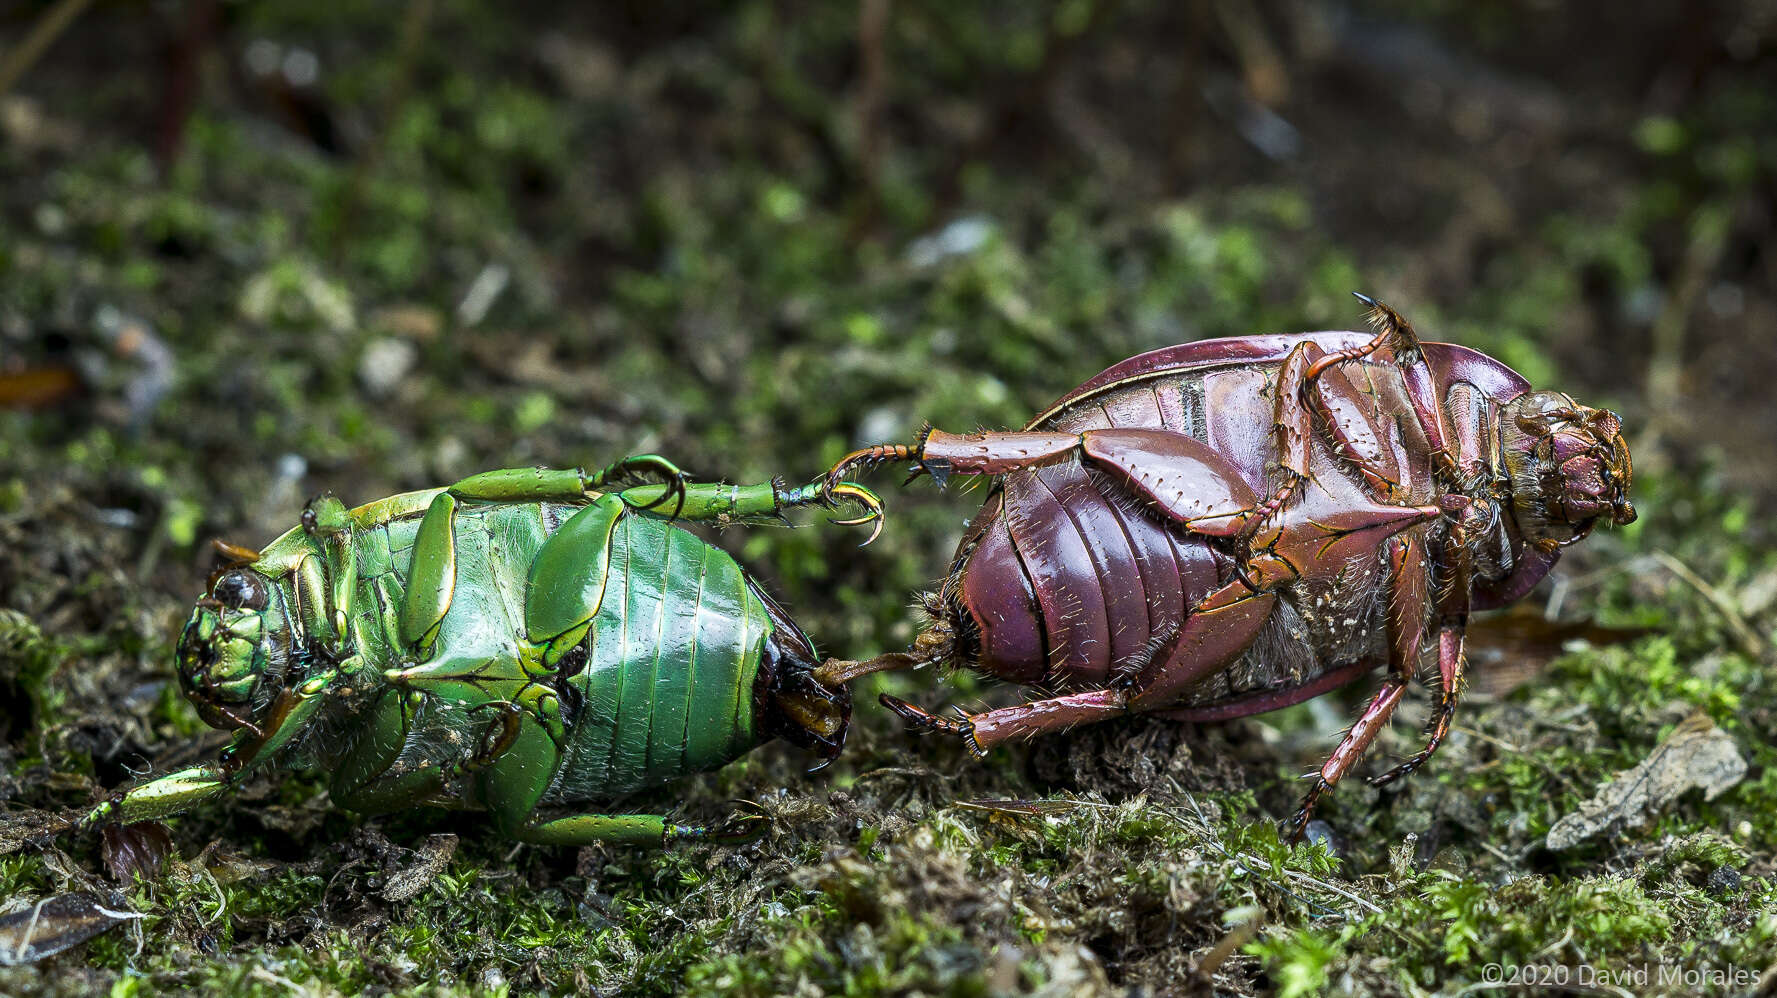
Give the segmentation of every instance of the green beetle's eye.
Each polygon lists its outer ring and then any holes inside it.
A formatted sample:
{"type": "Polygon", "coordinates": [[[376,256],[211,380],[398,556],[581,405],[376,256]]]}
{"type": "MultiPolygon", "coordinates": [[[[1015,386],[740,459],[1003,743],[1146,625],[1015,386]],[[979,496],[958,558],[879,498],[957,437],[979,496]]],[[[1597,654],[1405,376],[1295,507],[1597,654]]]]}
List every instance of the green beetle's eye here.
{"type": "Polygon", "coordinates": [[[212,596],[224,607],[234,610],[264,610],[268,604],[268,596],[264,582],[258,573],[247,570],[235,570],[227,573],[217,580],[212,596]]]}

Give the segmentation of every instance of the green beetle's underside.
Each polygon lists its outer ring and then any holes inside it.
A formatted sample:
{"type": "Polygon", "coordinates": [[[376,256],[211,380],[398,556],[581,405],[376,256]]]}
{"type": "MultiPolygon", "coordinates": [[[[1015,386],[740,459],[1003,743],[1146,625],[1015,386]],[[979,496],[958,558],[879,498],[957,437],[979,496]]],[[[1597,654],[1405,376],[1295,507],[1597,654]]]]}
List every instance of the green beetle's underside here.
{"type": "MultiPolygon", "coordinates": [[[[755,745],[751,697],[771,619],[737,563],[727,554],[661,519],[627,510],[613,499],[614,509],[540,504],[462,505],[453,513],[450,558],[457,580],[427,659],[401,672],[403,683],[432,697],[456,703],[509,702],[529,707],[517,747],[555,760],[553,781],[530,765],[518,777],[538,803],[556,805],[604,799],[726,763],[755,745]],[[585,657],[569,655],[551,630],[579,636],[585,657]],[[594,614],[577,624],[571,606],[596,601],[594,614]],[[555,666],[544,665],[544,649],[554,645],[555,666]],[[539,614],[539,599],[552,605],[539,614]]],[[[429,513],[359,531],[360,612],[375,610],[379,625],[399,639],[424,632],[402,610],[415,602],[401,567],[412,558],[420,533],[445,527],[429,513]]],[[[384,710],[409,712],[404,736],[394,748],[416,762],[471,739],[489,722],[434,707],[424,719],[391,690],[384,710]],[[438,731],[467,723],[475,730],[438,731]]],[[[510,785],[486,788],[494,798],[505,799],[510,785]]]]}

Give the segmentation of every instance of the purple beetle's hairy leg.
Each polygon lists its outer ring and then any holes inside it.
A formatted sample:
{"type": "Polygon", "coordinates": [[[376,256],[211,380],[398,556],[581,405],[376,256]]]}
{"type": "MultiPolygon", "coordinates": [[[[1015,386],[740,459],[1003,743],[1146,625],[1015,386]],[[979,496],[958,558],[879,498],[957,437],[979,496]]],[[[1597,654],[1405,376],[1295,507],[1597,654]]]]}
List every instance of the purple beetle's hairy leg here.
{"type": "Polygon", "coordinates": [[[1380,786],[1406,777],[1432,757],[1447,736],[1452,724],[1466,669],[1465,640],[1473,556],[1468,543],[1473,532],[1474,518],[1480,515],[1477,505],[1451,502],[1456,521],[1450,531],[1447,547],[1452,553],[1452,578],[1439,599],[1438,664],[1441,685],[1425,746],[1406,762],[1370,780],[1371,785],[1380,786]]]}
{"type": "Polygon", "coordinates": [[[1256,499],[1237,468],[1211,446],[1186,434],[1156,428],[1102,428],[1079,432],[1015,431],[956,434],[928,427],[918,445],[879,445],[853,452],[828,470],[827,487],[837,487],[844,477],[886,462],[905,461],[915,464],[915,474],[928,474],[941,484],[952,475],[1004,475],[1078,460],[1108,474],[1137,501],[1196,535],[1230,538],[1251,533],[1256,499]]]}
{"type": "Polygon", "coordinates": [[[971,715],[963,714],[956,718],[939,717],[886,693],[879,698],[883,704],[922,730],[960,737],[975,755],[980,756],[1003,742],[1016,738],[1029,738],[1065,730],[1079,725],[1099,722],[1129,714],[1126,694],[1120,690],[1103,689],[1089,692],[1039,700],[971,715]]]}
{"type": "Polygon", "coordinates": [[[1359,456],[1321,391],[1321,377],[1333,367],[1389,349],[1404,378],[1414,417],[1426,437],[1435,469],[1454,485],[1465,478],[1448,444],[1454,437],[1437,390],[1437,381],[1427,362],[1411,324],[1386,304],[1361,294],[1356,295],[1369,309],[1368,317],[1376,332],[1370,340],[1356,347],[1329,353],[1311,340],[1298,344],[1285,359],[1276,384],[1273,423],[1279,466],[1285,480],[1274,494],[1258,506],[1247,530],[1255,534],[1295,496],[1309,477],[1310,445],[1317,414],[1330,437],[1333,450],[1352,466],[1380,498],[1390,499],[1397,486],[1380,468],[1359,456]]]}
{"type": "Polygon", "coordinates": [[[1317,800],[1332,790],[1362,756],[1383,729],[1415,675],[1424,638],[1428,606],[1426,548],[1418,530],[1391,537],[1387,549],[1389,569],[1387,610],[1385,620],[1389,651],[1389,674],[1380,691],[1320,770],[1289,824],[1286,840],[1300,842],[1317,800]]]}

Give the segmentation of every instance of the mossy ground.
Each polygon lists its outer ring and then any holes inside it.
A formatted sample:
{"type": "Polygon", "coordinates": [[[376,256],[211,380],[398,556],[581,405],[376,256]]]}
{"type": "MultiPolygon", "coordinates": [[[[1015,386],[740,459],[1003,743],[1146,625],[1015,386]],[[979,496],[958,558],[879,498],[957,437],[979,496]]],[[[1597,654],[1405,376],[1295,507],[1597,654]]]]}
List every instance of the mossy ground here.
{"type": "MultiPolygon", "coordinates": [[[[227,8],[193,65],[199,99],[170,133],[157,44],[188,31],[173,8],[108,6],[89,12],[8,100],[0,152],[0,371],[78,369],[85,392],[48,410],[0,409],[0,793],[9,829],[215,746],[169,677],[169,649],[218,536],[253,545],[286,528],[313,492],[364,500],[501,466],[588,463],[654,450],[713,477],[810,476],[855,444],[940,426],[1010,426],[1112,360],[1198,336],[1353,325],[1352,289],[1384,294],[1429,334],[1493,352],[1537,381],[1622,410],[1637,448],[1639,524],[1586,542],[1521,612],[1475,625],[1475,681],[1448,746],[1397,795],[1348,784],[1322,808],[1331,846],[1283,848],[1274,829],[1364,691],[1217,727],[1121,724],[971,760],[957,745],[913,737],[872,707],[875,691],[975,704],[1016,694],[923,675],[865,686],[847,756],[824,774],[778,746],[643,802],[713,819],[736,797],[760,802],[775,819],[760,843],[659,852],[512,848],[471,816],[422,813],[365,821],[331,810],[314,779],[265,780],[173,824],[176,858],[154,882],[110,883],[91,837],[0,854],[0,897],[12,904],[73,888],[110,892],[145,918],[35,965],[0,969],[4,994],[484,992],[757,994],[1461,993],[1489,986],[1487,964],[1652,971],[1651,992],[1660,968],[1770,979],[1777,949],[1777,689],[1768,651],[1777,611],[1768,348],[1777,299],[1768,252],[1777,164],[1771,28],[1735,15],[1683,26],[1701,54],[1672,69],[1665,12],[1632,4],[1598,37],[1583,11],[1363,3],[1357,25],[1313,4],[1209,5],[892,5],[881,95],[861,85],[857,8],[744,3],[699,16],[439,2],[406,46],[400,20],[279,2],[227,8]],[[1751,769],[1716,801],[1682,797],[1648,822],[1555,854],[1540,845],[1547,830],[1699,708],[1731,734],[1751,769]],[[268,51],[319,56],[318,86],[268,85],[248,65],[268,51]],[[1298,151],[1264,145],[1254,93],[1283,115],[1298,151]],[[171,351],[165,362],[119,345],[138,324],[171,351]]],[[[825,525],[719,534],[836,654],[898,648],[913,634],[909,598],[941,572],[973,499],[923,486],[895,493],[882,542],[825,525]]],[[[1421,692],[1368,766],[1413,750],[1421,692]]]]}

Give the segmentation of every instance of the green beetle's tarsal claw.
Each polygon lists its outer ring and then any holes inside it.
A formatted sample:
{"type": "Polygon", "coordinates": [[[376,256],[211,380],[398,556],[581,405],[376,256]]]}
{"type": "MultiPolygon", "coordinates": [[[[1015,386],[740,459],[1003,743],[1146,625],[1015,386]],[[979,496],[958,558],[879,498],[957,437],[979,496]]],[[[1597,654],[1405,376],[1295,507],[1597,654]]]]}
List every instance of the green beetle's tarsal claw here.
{"type": "Polygon", "coordinates": [[[594,475],[590,482],[592,488],[602,488],[610,484],[661,485],[665,487],[658,497],[634,507],[641,510],[654,510],[675,499],[674,511],[670,519],[677,519],[683,512],[688,496],[689,476],[670,461],[658,455],[649,454],[627,457],[613,463],[594,475]]]}
{"type": "Polygon", "coordinates": [[[683,840],[709,841],[727,845],[738,845],[756,841],[763,836],[770,826],[770,817],[760,805],[752,801],[738,800],[731,802],[740,810],[717,826],[690,826],[667,824],[663,830],[662,843],[668,845],[683,840]]]}
{"type": "Polygon", "coordinates": [[[860,546],[868,546],[880,536],[884,521],[884,505],[878,496],[863,486],[847,481],[842,481],[825,488],[826,502],[834,506],[846,501],[855,502],[864,510],[861,516],[847,519],[831,518],[830,522],[836,525],[849,526],[874,525],[870,535],[860,546]]]}

